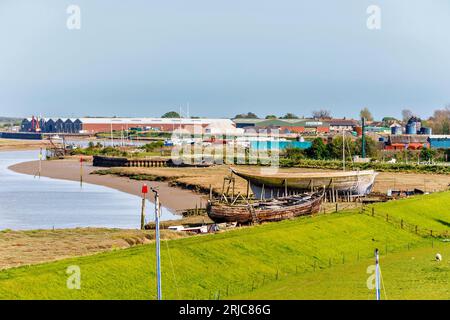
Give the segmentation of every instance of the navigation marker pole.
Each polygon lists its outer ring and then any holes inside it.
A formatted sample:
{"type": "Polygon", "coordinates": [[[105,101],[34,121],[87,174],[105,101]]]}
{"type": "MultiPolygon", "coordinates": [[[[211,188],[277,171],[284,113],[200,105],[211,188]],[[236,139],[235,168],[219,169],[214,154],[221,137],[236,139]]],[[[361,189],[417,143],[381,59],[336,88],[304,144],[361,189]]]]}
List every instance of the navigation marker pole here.
{"type": "Polygon", "coordinates": [[[155,227],[156,249],[156,260],[157,282],[157,300],[162,300],[161,281],[161,271],[160,250],[160,224],[159,226],[160,211],[159,196],[158,191],[153,188],[151,190],[154,192],[155,196],[155,227]]]}
{"type": "Polygon", "coordinates": [[[42,148],[40,148],[39,157],[39,170],[38,175],[40,180],[41,175],[42,165],[42,158],[43,156],[42,152],[42,148]]]}
{"type": "Polygon", "coordinates": [[[83,159],[84,158],[80,157],[80,186],[82,189],[83,179],[83,159]]]}
{"type": "Polygon", "coordinates": [[[379,260],[379,253],[378,249],[375,249],[375,258],[376,262],[375,277],[376,295],[376,300],[380,300],[381,299],[380,288],[380,279],[379,260]]]}
{"type": "Polygon", "coordinates": [[[145,207],[146,195],[148,192],[148,186],[145,184],[143,184],[142,189],[142,196],[141,213],[141,222],[140,224],[141,230],[144,230],[145,226],[145,207]]]}

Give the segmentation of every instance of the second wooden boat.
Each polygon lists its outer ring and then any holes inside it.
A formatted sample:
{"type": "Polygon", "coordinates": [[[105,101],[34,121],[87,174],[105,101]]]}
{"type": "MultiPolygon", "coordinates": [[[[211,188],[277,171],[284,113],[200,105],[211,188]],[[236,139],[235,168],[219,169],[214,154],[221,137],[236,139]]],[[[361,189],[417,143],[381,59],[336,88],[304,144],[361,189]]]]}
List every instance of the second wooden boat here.
{"type": "Polygon", "coordinates": [[[236,222],[240,224],[258,223],[283,220],[305,215],[310,215],[319,212],[321,203],[325,192],[323,190],[319,192],[310,193],[262,201],[252,202],[254,203],[229,204],[225,202],[217,201],[212,200],[208,202],[207,209],[208,216],[216,223],[230,222],[236,222]]]}

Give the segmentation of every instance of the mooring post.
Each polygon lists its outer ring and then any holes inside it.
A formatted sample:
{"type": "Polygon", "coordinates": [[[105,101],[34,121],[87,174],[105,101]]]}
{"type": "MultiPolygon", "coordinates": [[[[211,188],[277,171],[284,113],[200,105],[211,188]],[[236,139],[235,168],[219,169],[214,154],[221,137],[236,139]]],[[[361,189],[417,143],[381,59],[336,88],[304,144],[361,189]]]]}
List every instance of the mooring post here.
{"type": "Polygon", "coordinates": [[[83,157],[80,157],[80,187],[82,187],[83,181],[83,157]]]}
{"type": "Polygon", "coordinates": [[[148,186],[145,184],[143,184],[141,191],[142,195],[141,212],[141,219],[140,224],[141,230],[144,230],[145,226],[145,207],[146,195],[148,192],[148,186]]]}

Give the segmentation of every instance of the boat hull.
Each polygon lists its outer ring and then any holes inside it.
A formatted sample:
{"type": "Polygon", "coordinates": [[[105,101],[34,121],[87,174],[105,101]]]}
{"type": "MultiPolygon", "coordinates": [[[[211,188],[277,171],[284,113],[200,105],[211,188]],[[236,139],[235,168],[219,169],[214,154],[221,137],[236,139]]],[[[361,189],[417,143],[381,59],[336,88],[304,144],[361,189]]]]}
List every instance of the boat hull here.
{"type": "Polygon", "coordinates": [[[250,182],[250,186],[256,198],[271,198],[280,196],[285,194],[287,188],[288,194],[294,192],[314,190],[316,188],[321,188],[332,189],[341,194],[347,194],[363,196],[369,194],[372,190],[377,173],[372,170],[359,171],[339,172],[300,173],[287,173],[272,175],[265,175],[261,174],[249,173],[232,169],[233,173],[241,177],[250,182]]]}
{"type": "Polygon", "coordinates": [[[323,192],[301,197],[297,196],[289,197],[250,204],[245,204],[231,205],[220,202],[209,202],[207,206],[207,212],[209,217],[216,223],[235,222],[242,224],[268,222],[279,221],[294,218],[300,216],[311,215],[319,212],[323,197],[323,192]]]}

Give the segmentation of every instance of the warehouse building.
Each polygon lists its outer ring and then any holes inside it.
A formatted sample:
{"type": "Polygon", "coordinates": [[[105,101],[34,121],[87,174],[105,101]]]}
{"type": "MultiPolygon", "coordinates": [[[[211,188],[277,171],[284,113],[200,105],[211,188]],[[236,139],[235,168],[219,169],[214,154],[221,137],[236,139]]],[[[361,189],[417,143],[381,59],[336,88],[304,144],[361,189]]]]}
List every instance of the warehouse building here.
{"type": "Polygon", "coordinates": [[[101,132],[105,132],[136,129],[138,130],[171,132],[177,129],[181,129],[193,131],[196,126],[201,127],[207,133],[215,133],[232,131],[236,129],[235,123],[228,119],[201,119],[179,118],[40,118],[40,119],[34,117],[23,119],[21,125],[21,132],[28,132],[57,133],[78,133],[93,134],[101,132]]]}
{"type": "Polygon", "coordinates": [[[248,131],[256,131],[265,130],[269,131],[273,129],[278,129],[279,133],[283,134],[320,133],[330,133],[330,125],[326,122],[319,121],[312,119],[234,119],[233,121],[237,128],[242,128],[248,131]]]}

